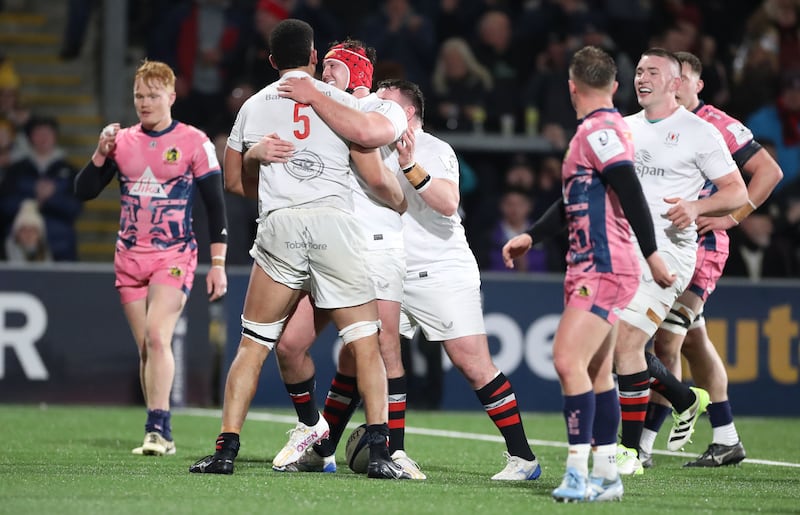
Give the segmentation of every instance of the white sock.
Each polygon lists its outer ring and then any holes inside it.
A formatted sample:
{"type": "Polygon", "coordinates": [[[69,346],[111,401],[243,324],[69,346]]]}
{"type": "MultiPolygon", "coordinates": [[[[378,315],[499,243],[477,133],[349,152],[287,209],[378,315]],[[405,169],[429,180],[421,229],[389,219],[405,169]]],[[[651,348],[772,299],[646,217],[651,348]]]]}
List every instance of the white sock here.
{"type": "Polygon", "coordinates": [[[643,428],[640,439],[639,446],[640,450],[648,454],[652,454],[654,446],[655,441],[657,436],[657,432],[646,428],[643,428]]]}
{"type": "Polygon", "coordinates": [[[592,449],[593,461],[593,465],[592,476],[600,477],[611,480],[615,479],[618,475],[616,459],[617,447],[617,443],[597,446],[592,449]]]}
{"type": "Polygon", "coordinates": [[[568,454],[566,462],[566,467],[570,467],[574,468],[584,476],[588,476],[588,462],[591,449],[591,445],[587,443],[588,444],[570,444],[568,447],[568,454]]]}
{"type": "Polygon", "coordinates": [[[713,428],[713,435],[712,442],[715,443],[728,446],[734,445],[740,441],[738,433],[733,422],[730,423],[723,426],[713,428]]]}

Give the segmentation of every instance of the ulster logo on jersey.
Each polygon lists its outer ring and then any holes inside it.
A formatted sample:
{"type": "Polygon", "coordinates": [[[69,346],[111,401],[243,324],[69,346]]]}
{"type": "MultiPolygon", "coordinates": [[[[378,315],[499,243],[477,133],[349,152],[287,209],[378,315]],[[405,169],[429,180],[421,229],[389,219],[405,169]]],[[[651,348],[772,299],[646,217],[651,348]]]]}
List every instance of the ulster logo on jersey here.
{"type": "Polygon", "coordinates": [[[284,166],[288,173],[297,180],[302,181],[313,179],[322,175],[325,168],[323,161],[320,156],[313,152],[306,149],[302,149],[294,154],[293,156],[284,166]]]}
{"type": "Polygon", "coordinates": [[[679,133],[670,131],[667,135],[666,138],[665,143],[669,146],[675,146],[678,144],[679,138],[680,137],[679,133]]]}
{"type": "Polygon", "coordinates": [[[166,150],[163,157],[165,162],[169,164],[176,164],[180,160],[181,154],[180,150],[176,147],[171,147],[166,150]]]}
{"type": "Polygon", "coordinates": [[[130,187],[129,194],[134,196],[147,197],[153,197],[166,198],[167,196],[162,184],[157,180],[149,166],[148,166],[140,178],[130,187]]]}

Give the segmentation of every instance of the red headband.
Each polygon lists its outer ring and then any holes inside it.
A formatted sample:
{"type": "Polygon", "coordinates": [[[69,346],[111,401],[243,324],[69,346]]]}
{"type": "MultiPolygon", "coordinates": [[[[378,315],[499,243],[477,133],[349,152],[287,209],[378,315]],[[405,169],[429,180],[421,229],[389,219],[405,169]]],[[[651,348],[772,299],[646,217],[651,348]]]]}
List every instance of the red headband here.
{"type": "Polygon", "coordinates": [[[371,90],[373,74],[373,66],[366,54],[365,48],[344,48],[343,44],[339,44],[332,47],[326,54],[324,60],[333,59],[341,62],[347,67],[349,74],[347,89],[353,91],[361,86],[371,90]]]}

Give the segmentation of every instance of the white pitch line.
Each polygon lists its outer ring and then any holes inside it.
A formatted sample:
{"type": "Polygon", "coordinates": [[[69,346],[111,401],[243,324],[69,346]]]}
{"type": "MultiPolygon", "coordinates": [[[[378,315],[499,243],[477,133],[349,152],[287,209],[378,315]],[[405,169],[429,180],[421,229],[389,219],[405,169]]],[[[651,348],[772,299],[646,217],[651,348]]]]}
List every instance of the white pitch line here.
{"type": "MultiPolygon", "coordinates": [[[[414,427],[406,426],[405,431],[410,434],[478,441],[505,442],[501,436],[414,427]]],[[[297,417],[260,412],[252,412],[247,414],[247,419],[266,422],[274,422],[292,425],[297,424],[297,417]]],[[[221,418],[221,410],[198,408],[182,408],[173,410],[175,413],[193,416],[221,418]]],[[[742,462],[747,463],[763,465],[796,468],[800,468],[800,463],[796,463],[747,458],[742,462]]],[[[527,440],[531,445],[538,446],[559,447],[566,448],[569,444],[562,442],[533,439],[527,440]]],[[[698,455],[693,453],[653,450],[654,454],[693,458],[698,455]]],[[[360,424],[350,422],[347,427],[354,428],[360,424]]]]}

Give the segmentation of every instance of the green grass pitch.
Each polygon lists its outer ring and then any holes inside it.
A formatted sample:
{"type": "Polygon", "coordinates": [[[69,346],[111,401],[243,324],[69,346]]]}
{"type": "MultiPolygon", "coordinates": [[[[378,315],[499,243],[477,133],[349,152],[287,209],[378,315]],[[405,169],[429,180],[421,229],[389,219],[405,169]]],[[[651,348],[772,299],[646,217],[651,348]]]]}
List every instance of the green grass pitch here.
{"type": "MultiPolygon", "coordinates": [[[[176,410],[172,420],[178,455],[158,458],[131,455],[130,449],[142,443],[144,408],[99,406],[28,406],[0,405],[0,424],[4,444],[0,459],[0,513],[5,514],[288,514],[454,514],[617,513],[800,513],[800,419],[738,417],[736,422],[749,456],[741,466],[712,469],[684,469],[681,464],[701,453],[711,439],[707,416],[700,419],[693,441],[683,453],[657,453],[655,468],[647,470],[643,476],[624,478],[625,494],[621,503],[556,504],[549,495],[562,479],[566,449],[563,420],[559,414],[523,413],[527,434],[544,470],[540,480],[525,482],[495,482],[489,478],[505,465],[500,435],[483,412],[426,412],[410,410],[407,415],[406,449],[428,476],[427,481],[377,481],[351,473],[344,462],[343,442],[338,453],[338,471],[334,474],[284,474],[271,471],[270,460],[286,441],[286,431],[292,428],[292,412],[285,410],[253,410],[242,433],[242,446],[233,476],[198,475],[188,473],[189,464],[212,452],[220,421],[218,411],[194,409],[176,410]]],[[[666,426],[655,448],[665,449],[666,426]]],[[[353,422],[363,422],[363,413],[357,412],[353,422]]]]}

